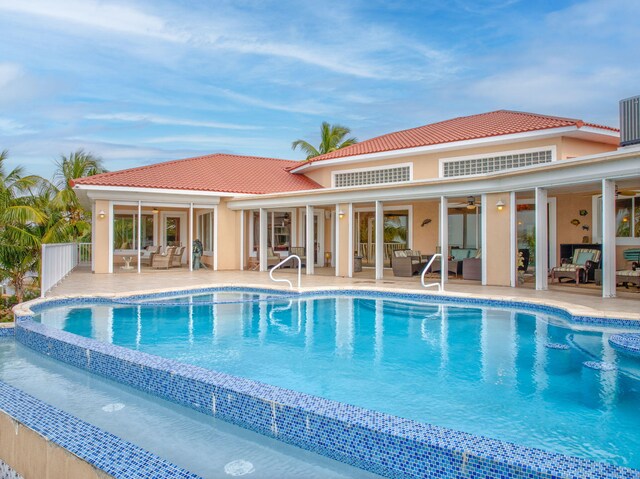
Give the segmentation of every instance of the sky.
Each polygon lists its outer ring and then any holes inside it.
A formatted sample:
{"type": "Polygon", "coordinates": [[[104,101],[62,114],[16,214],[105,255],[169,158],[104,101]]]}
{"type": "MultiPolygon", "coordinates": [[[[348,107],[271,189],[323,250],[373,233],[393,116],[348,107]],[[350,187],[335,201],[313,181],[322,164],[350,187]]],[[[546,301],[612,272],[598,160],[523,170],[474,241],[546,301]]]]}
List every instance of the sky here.
{"type": "Polygon", "coordinates": [[[301,137],[317,145],[321,121],[346,125],[359,140],[460,116],[506,108],[575,118],[618,127],[618,100],[640,94],[640,0],[577,1],[456,0],[224,1],[0,0],[0,150],[9,150],[8,169],[22,164],[28,172],[50,177],[60,156],[82,148],[101,157],[110,171],[169,160],[218,152],[303,160],[303,153],[291,150],[291,142],[301,137]]]}

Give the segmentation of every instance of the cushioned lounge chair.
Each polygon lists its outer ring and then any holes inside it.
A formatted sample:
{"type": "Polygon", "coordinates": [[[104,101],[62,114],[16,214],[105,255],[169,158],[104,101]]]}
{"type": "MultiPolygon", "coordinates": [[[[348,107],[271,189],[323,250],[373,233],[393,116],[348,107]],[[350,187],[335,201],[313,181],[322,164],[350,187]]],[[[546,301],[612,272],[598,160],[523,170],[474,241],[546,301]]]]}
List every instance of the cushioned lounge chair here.
{"type": "Polygon", "coordinates": [[[148,246],[141,252],[140,261],[141,265],[151,266],[153,259],[154,255],[158,254],[160,250],[160,246],[148,246]]]}
{"type": "Polygon", "coordinates": [[[162,268],[168,269],[171,265],[175,251],[176,247],[172,246],[168,246],[163,254],[154,254],[151,265],[152,267],[157,269],[162,268]]]}
{"type": "Polygon", "coordinates": [[[616,283],[621,284],[628,288],[630,285],[634,285],[640,288],[640,266],[638,262],[633,262],[631,268],[627,270],[621,270],[616,272],[616,283]]]}
{"type": "Polygon", "coordinates": [[[560,284],[562,278],[568,278],[574,280],[576,286],[581,282],[586,283],[590,270],[594,269],[599,262],[601,253],[600,250],[581,248],[574,249],[574,253],[572,259],[563,258],[560,266],[554,267],[551,271],[551,279],[557,279],[560,284]]]}

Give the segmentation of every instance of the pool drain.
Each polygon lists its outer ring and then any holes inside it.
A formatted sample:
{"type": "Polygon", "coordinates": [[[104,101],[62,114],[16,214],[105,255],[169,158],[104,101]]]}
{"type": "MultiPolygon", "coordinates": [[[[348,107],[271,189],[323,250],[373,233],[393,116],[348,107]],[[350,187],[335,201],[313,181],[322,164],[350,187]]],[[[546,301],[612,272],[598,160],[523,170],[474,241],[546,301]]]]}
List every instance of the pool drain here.
{"type": "Polygon", "coordinates": [[[112,403],[106,405],[102,407],[102,410],[109,413],[121,410],[125,407],[125,405],[121,403],[112,403]]]}
{"type": "Polygon", "coordinates": [[[253,473],[255,469],[252,463],[244,460],[237,460],[229,462],[225,465],[224,469],[227,474],[233,476],[240,476],[253,473]]]}

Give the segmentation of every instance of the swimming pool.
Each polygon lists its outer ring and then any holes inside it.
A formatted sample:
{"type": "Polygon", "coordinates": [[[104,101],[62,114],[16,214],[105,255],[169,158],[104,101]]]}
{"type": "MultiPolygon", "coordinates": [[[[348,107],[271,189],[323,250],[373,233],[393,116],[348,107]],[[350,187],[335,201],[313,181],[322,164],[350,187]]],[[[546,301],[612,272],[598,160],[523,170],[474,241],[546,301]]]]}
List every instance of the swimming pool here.
{"type": "MultiPolygon", "coordinates": [[[[232,477],[248,474],[253,478],[296,477],[323,479],[373,478],[378,477],[346,465],[277,441],[149,395],[78,369],[39,354],[8,338],[0,338],[0,384],[6,383],[44,402],[136,445],[202,478],[232,477]]],[[[128,477],[136,477],[133,470],[128,477]]]]}
{"type": "Polygon", "coordinates": [[[118,301],[47,307],[35,318],[45,324],[71,333],[238,376],[404,418],[541,449],[631,467],[640,467],[640,421],[636,412],[640,403],[639,360],[620,355],[608,345],[608,338],[617,328],[571,324],[562,315],[500,307],[429,303],[420,298],[370,297],[359,292],[334,296],[279,297],[272,292],[240,291],[217,292],[157,298],[130,298],[118,301]]]}

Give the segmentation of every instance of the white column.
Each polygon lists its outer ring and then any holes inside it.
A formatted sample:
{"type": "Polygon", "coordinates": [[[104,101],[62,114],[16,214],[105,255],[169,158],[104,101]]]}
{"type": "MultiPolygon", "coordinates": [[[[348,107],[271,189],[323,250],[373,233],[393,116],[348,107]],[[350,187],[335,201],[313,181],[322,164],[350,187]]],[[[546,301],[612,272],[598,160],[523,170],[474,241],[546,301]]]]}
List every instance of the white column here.
{"type": "Polygon", "coordinates": [[[193,203],[190,203],[189,207],[189,211],[188,238],[188,245],[187,249],[188,253],[188,259],[189,271],[193,271],[193,225],[194,227],[193,214],[194,212],[193,203]]]}
{"type": "Polygon", "coordinates": [[[219,256],[218,239],[218,232],[219,218],[218,211],[219,205],[214,205],[213,228],[213,247],[214,251],[213,260],[213,270],[218,272],[218,260],[219,256]]]}
{"type": "Polygon", "coordinates": [[[535,188],[535,224],[536,244],[535,248],[536,260],[536,290],[548,290],[548,222],[547,191],[542,188],[535,188]]]}
{"type": "Polygon", "coordinates": [[[267,215],[268,213],[266,209],[260,207],[259,214],[259,259],[260,271],[267,271],[267,244],[268,246],[267,237],[267,215]]]}
{"type": "Polygon", "coordinates": [[[480,213],[481,229],[481,285],[487,285],[488,258],[487,251],[487,215],[488,203],[486,194],[482,194],[481,197],[480,213]]]}
{"type": "Polygon", "coordinates": [[[338,278],[340,275],[340,220],[339,213],[340,209],[339,204],[336,204],[335,207],[334,222],[335,220],[335,233],[336,237],[335,246],[334,258],[335,266],[335,274],[338,278]]]}
{"type": "Polygon", "coordinates": [[[350,260],[348,263],[347,277],[352,278],[354,271],[354,234],[353,211],[353,204],[349,202],[346,213],[348,216],[348,232],[349,236],[348,241],[348,252],[350,260]]]}
{"type": "Polygon", "coordinates": [[[141,271],[141,227],[142,223],[141,216],[142,212],[141,201],[138,201],[137,234],[137,272],[140,273],[141,271]]]}
{"type": "Polygon", "coordinates": [[[315,247],[314,240],[314,207],[311,205],[306,205],[306,243],[305,247],[306,257],[306,275],[312,275],[314,272],[315,247]]]}
{"type": "Polygon", "coordinates": [[[447,197],[441,196],[440,201],[439,224],[439,234],[441,251],[442,255],[441,262],[441,285],[448,281],[448,202],[447,197]]]}
{"type": "MultiPolygon", "coordinates": [[[[96,214],[95,199],[92,203],[91,229],[91,273],[95,272],[95,266],[96,250],[95,246],[96,236],[95,229],[96,231],[97,212],[96,214]]],[[[42,264],[44,264],[44,260],[41,260],[42,264]]]]}
{"type": "Polygon", "coordinates": [[[240,271],[244,270],[245,254],[245,210],[240,210],[240,245],[239,252],[240,256],[239,267],[240,271]]]}
{"type": "Polygon", "coordinates": [[[109,259],[108,270],[109,274],[114,272],[113,264],[114,258],[114,247],[113,243],[114,239],[114,206],[112,201],[110,200],[108,210],[108,219],[109,223],[108,228],[108,255],[109,259]]]}
{"type": "Polygon", "coordinates": [[[510,192],[509,204],[510,226],[510,287],[517,287],[517,276],[518,264],[517,259],[518,255],[517,242],[517,201],[515,192],[510,192]]]}
{"type": "Polygon", "coordinates": [[[601,259],[602,269],[602,298],[611,298],[616,296],[616,228],[615,205],[615,184],[614,180],[602,179],[602,255],[601,259]]]}
{"type": "Polygon", "coordinates": [[[383,203],[380,201],[376,201],[375,204],[375,279],[379,280],[383,279],[384,269],[384,220],[383,203]]]}

